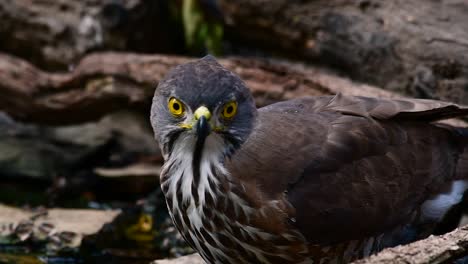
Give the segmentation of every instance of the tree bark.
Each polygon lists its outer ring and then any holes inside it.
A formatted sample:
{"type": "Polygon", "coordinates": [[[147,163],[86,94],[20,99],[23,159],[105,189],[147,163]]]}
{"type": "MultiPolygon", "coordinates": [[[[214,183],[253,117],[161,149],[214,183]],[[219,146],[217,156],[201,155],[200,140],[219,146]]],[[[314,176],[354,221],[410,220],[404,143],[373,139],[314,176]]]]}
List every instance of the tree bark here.
{"type": "Polygon", "coordinates": [[[335,0],[301,1],[279,0],[266,1],[256,0],[219,0],[220,7],[225,16],[229,37],[247,45],[263,43],[263,47],[276,51],[280,50],[290,56],[318,64],[326,64],[354,79],[395,91],[407,93],[415,97],[434,98],[468,104],[468,68],[468,2],[461,0],[448,0],[436,1],[416,0],[412,1],[398,0],[385,1],[369,0],[351,1],[335,0]]]}

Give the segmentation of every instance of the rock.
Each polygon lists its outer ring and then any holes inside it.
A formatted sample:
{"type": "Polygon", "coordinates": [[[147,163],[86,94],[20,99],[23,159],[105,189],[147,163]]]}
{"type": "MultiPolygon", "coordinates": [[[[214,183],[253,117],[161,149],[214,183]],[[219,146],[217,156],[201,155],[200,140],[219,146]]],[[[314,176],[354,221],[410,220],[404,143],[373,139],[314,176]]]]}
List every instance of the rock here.
{"type": "Polygon", "coordinates": [[[153,178],[160,175],[161,170],[161,166],[155,166],[155,165],[140,163],[142,164],[134,164],[126,167],[118,168],[97,168],[94,170],[97,175],[104,177],[115,178],[122,177],[151,177],[153,178]]]}
{"type": "Polygon", "coordinates": [[[87,143],[83,144],[75,141],[76,134],[85,135],[93,132],[83,127],[75,127],[75,135],[57,137],[61,130],[60,128],[46,127],[42,127],[14,122],[8,119],[0,118],[0,177],[16,177],[18,176],[46,180],[52,180],[53,177],[59,175],[68,175],[73,174],[73,169],[76,168],[86,160],[95,154],[100,152],[107,148],[111,142],[111,135],[103,135],[99,138],[90,136],[87,143]]]}
{"type": "Polygon", "coordinates": [[[203,264],[205,263],[201,257],[197,254],[193,254],[191,255],[185,256],[173,259],[169,259],[159,260],[153,261],[152,264],[203,264]]]}
{"type": "Polygon", "coordinates": [[[146,163],[137,163],[129,166],[114,168],[96,168],[94,171],[97,175],[101,184],[112,190],[113,194],[123,195],[143,193],[147,193],[159,187],[158,185],[159,181],[157,180],[161,171],[161,165],[157,165],[146,163]]]}
{"type": "Polygon", "coordinates": [[[0,204],[0,238],[11,237],[17,237],[21,242],[29,239],[38,240],[45,242],[50,246],[55,248],[70,247],[77,248],[81,243],[82,237],[96,233],[102,228],[104,224],[112,222],[120,212],[119,210],[110,210],[72,209],[44,209],[37,212],[10,207],[0,204]]]}
{"type": "Polygon", "coordinates": [[[50,181],[56,176],[72,176],[87,170],[91,172],[97,165],[131,163],[142,157],[151,155],[156,156],[160,155],[159,149],[154,142],[153,135],[144,118],[128,112],[120,112],[105,117],[98,122],[79,125],[57,127],[32,125],[13,121],[4,114],[0,116],[0,177],[24,177],[50,181]]]}

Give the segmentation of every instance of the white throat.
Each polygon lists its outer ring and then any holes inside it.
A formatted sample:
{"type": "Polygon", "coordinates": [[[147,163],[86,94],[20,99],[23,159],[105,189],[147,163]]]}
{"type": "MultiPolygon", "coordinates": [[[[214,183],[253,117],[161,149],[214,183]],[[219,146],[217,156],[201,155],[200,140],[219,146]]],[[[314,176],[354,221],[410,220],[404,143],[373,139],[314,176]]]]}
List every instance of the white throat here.
{"type": "Polygon", "coordinates": [[[221,175],[225,177],[228,174],[223,165],[223,158],[224,144],[223,140],[219,135],[211,134],[206,138],[201,155],[199,170],[200,170],[198,184],[194,178],[193,157],[195,149],[196,139],[195,135],[187,133],[180,136],[174,143],[172,153],[168,158],[163,168],[163,174],[168,174],[169,177],[161,184],[169,184],[166,195],[166,197],[172,196],[173,201],[177,201],[177,189],[179,184],[181,189],[182,199],[179,203],[186,204],[193,208],[197,207],[201,210],[205,202],[205,194],[209,193],[212,197],[216,197],[215,192],[220,181],[217,177],[221,175]],[[198,195],[198,205],[193,197],[198,195]],[[216,177],[216,171],[221,174],[216,177]],[[195,196],[193,192],[196,192],[195,196]]]}
{"type": "MultiPolygon", "coordinates": [[[[180,135],[174,144],[171,154],[163,167],[161,185],[167,200],[170,214],[175,225],[184,237],[201,255],[207,262],[211,260],[215,263],[240,263],[235,260],[243,257],[232,258],[219,248],[223,245],[219,236],[216,232],[207,233],[206,228],[215,226],[214,219],[218,221],[218,227],[224,236],[233,236],[234,230],[240,230],[244,239],[251,239],[254,235],[269,240],[268,234],[248,224],[250,218],[254,210],[243,197],[231,190],[232,184],[232,179],[224,179],[230,176],[223,163],[225,147],[224,139],[217,134],[212,134],[206,138],[200,158],[198,181],[194,178],[193,158],[195,151],[196,139],[192,134],[180,135]],[[236,218],[243,216],[244,222],[232,219],[222,211],[227,205],[231,205],[236,218]],[[201,236],[210,236],[212,244],[206,238],[201,236]]],[[[252,252],[263,262],[268,263],[258,248],[247,243],[241,239],[234,241],[238,246],[252,252]]]]}

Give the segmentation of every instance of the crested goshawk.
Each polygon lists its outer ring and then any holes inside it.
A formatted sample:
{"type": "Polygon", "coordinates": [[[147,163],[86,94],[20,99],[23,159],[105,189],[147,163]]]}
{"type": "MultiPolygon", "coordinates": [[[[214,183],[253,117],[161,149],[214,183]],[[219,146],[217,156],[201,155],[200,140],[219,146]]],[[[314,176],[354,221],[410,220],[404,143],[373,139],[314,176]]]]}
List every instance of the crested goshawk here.
{"type": "Polygon", "coordinates": [[[238,76],[224,68],[210,55],[199,60],[176,67],[158,84],[152,104],[151,122],[165,160],[160,181],[173,222],[187,242],[209,263],[312,263],[345,262],[365,256],[386,247],[408,242],[431,234],[451,207],[460,201],[466,186],[464,179],[468,177],[468,155],[465,150],[468,136],[467,130],[433,122],[466,114],[468,109],[454,104],[431,100],[405,99],[382,99],[339,95],[301,98],[277,103],[258,109],[250,92],[238,76]]]}

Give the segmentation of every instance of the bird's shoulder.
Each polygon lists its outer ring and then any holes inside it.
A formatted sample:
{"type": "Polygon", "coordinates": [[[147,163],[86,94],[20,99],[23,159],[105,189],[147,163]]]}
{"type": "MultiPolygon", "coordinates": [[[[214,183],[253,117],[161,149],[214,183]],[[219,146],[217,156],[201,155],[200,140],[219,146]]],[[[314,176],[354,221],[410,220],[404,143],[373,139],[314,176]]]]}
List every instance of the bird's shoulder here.
{"type": "Polygon", "coordinates": [[[449,136],[446,131],[430,124],[431,121],[463,114],[467,108],[438,101],[405,99],[393,100],[339,96],[310,97],[282,102],[259,109],[258,119],[251,135],[227,165],[232,175],[257,186],[267,198],[272,199],[283,193],[296,211],[295,216],[296,224],[309,240],[320,243],[330,243],[378,233],[406,220],[411,214],[417,204],[422,201],[430,186],[442,174],[453,169],[454,163],[448,159],[434,160],[431,153],[435,143],[443,151],[452,151],[446,142],[449,136]]]}
{"type": "Polygon", "coordinates": [[[288,184],[295,181],[295,175],[303,173],[304,169],[319,166],[322,170],[335,169],[346,163],[369,156],[385,153],[398,147],[413,146],[417,148],[424,148],[415,143],[445,136],[445,130],[432,125],[434,121],[468,114],[468,107],[440,101],[417,99],[382,99],[367,97],[346,96],[339,94],[334,96],[307,97],[276,103],[259,109],[256,123],[250,136],[232,159],[230,165],[234,168],[243,163],[250,164],[255,164],[259,179],[276,175],[287,175],[273,185],[283,188],[288,184]],[[271,164],[282,164],[283,170],[277,166],[273,169],[271,164]]]}
{"type": "Polygon", "coordinates": [[[404,98],[387,99],[381,98],[357,96],[347,96],[340,93],[334,96],[326,96],[306,97],[279,102],[259,109],[261,113],[274,112],[296,112],[300,114],[306,114],[321,112],[335,112],[350,115],[366,117],[370,117],[381,120],[395,119],[406,120],[433,121],[461,116],[468,114],[468,106],[460,105],[453,103],[435,100],[424,99],[404,98]]]}

